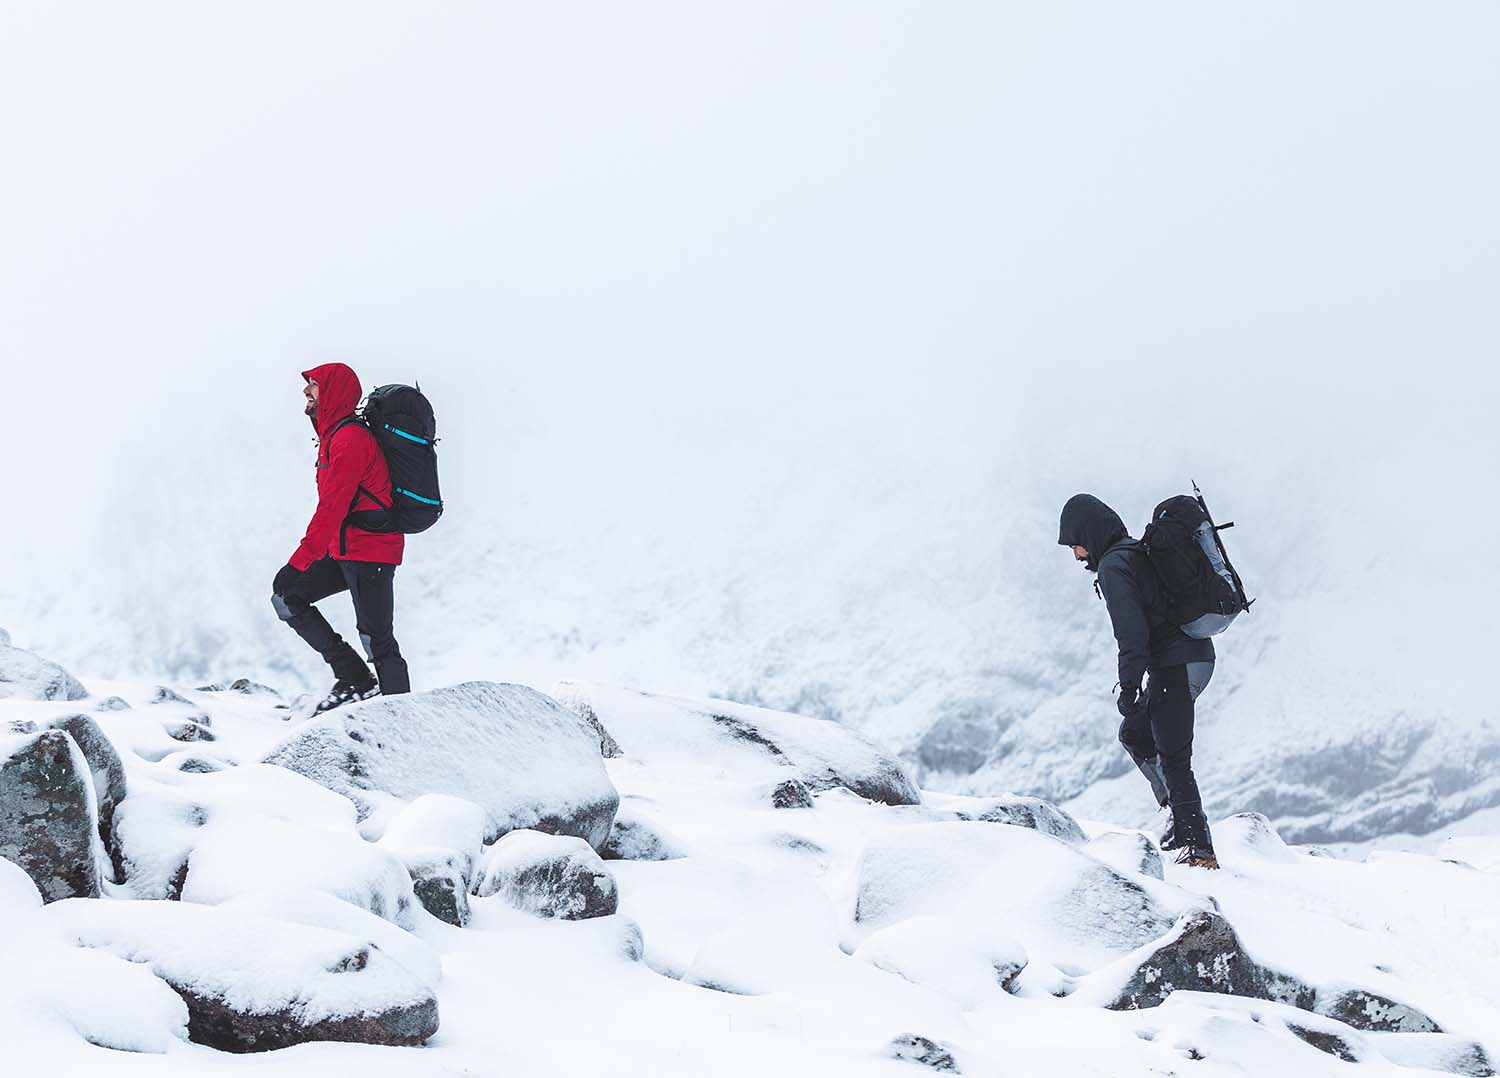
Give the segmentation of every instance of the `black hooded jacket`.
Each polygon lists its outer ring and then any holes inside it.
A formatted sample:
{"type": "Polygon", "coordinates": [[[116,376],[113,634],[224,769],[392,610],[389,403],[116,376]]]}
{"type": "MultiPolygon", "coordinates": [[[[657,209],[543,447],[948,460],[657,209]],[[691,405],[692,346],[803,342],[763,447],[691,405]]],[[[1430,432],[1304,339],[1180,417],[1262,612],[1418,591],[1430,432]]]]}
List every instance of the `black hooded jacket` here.
{"type": "Polygon", "coordinates": [[[1110,507],[1091,495],[1081,493],[1068,500],[1061,514],[1059,545],[1082,546],[1089,552],[1087,567],[1097,572],[1099,586],[1107,606],[1119,651],[1118,664],[1120,685],[1139,687],[1147,670],[1195,662],[1212,662],[1216,656],[1211,640],[1198,640],[1187,636],[1175,625],[1152,617],[1151,611],[1159,607],[1157,575],[1119,517],[1110,507]]]}

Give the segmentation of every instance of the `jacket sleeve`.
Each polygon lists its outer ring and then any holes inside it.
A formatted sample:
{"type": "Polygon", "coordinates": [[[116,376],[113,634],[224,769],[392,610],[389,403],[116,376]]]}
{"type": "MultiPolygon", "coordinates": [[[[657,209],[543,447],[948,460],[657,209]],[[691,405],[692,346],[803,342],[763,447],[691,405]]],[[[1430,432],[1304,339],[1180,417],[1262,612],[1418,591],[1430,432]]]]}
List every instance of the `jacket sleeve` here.
{"type": "Polygon", "coordinates": [[[327,554],[349,512],[367,462],[365,439],[346,437],[331,440],[328,451],[327,472],[320,486],[319,501],[301,542],[289,561],[293,568],[303,571],[327,554]]]}
{"type": "Polygon", "coordinates": [[[1150,628],[1144,601],[1138,583],[1127,567],[1116,564],[1100,567],[1099,582],[1107,606],[1118,647],[1118,675],[1121,686],[1138,687],[1142,684],[1150,659],[1150,628]]]}

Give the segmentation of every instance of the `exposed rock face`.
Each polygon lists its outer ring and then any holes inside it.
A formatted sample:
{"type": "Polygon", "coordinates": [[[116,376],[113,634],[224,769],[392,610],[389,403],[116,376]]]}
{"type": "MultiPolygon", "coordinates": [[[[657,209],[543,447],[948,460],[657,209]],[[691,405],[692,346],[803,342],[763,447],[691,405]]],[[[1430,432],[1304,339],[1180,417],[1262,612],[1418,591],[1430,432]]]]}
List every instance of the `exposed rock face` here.
{"type": "Polygon", "coordinates": [[[471,912],[468,895],[470,880],[465,874],[463,861],[459,854],[440,854],[429,858],[414,857],[405,860],[416,898],[429,913],[441,920],[457,927],[465,927],[469,923],[471,912]]]}
{"type": "Polygon", "coordinates": [[[1411,1033],[1441,1033],[1439,1025],[1422,1011],[1365,989],[1319,989],[1289,974],[1263,966],[1247,954],[1229,922],[1217,913],[1202,910],[1184,917],[1146,960],[1141,961],[1109,1006],[1114,1010],[1157,1006],[1174,991],[1184,990],[1221,993],[1282,1003],[1334,1019],[1356,1029],[1374,1032],[1411,1033]]]}
{"type": "Polygon", "coordinates": [[[8,642],[0,642],[0,699],[52,700],[73,701],[86,698],[88,693],[79,681],[59,665],[25,650],[10,646],[8,642]]]}
{"type": "Polygon", "coordinates": [[[432,793],[449,794],[471,800],[485,809],[487,841],[521,827],[580,837],[596,847],[606,841],[619,799],[605,770],[594,728],[547,697],[525,686],[473,682],[429,692],[383,698],[340,709],[306,723],[267,755],[266,762],[291,769],[355,801],[367,814],[372,790],[405,799],[432,793]]]}
{"type": "Polygon", "coordinates": [[[469,800],[440,795],[425,795],[416,799],[389,822],[379,844],[403,860],[410,874],[416,898],[429,913],[460,928],[468,924],[470,913],[468,894],[474,880],[485,829],[485,811],[469,800]]]}
{"type": "Polygon", "coordinates": [[[1262,967],[1246,954],[1235,931],[1221,915],[1210,911],[1197,911],[1183,918],[1149,957],[1142,961],[1109,1005],[1111,1009],[1133,1009],[1157,1006],[1176,990],[1214,992],[1286,1003],[1304,1010],[1311,1010],[1316,996],[1315,989],[1294,978],[1262,967]]]}
{"type": "Polygon", "coordinates": [[[1319,991],[1316,1011],[1358,1029],[1377,1032],[1408,1033],[1439,1033],[1443,1031],[1430,1017],[1415,1008],[1367,990],[1351,989],[1342,991],[1319,991]]]}
{"type": "Polygon", "coordinates": [[[266,1051],[313,1041],[341,1041],[393,1046],[421,1044],[439,1028],[436,996],[422,980],[369,942],[345,933],[188,903],[110,901],[95,903],[61,903],[51,909],[80,943],[147,966],[174,989],[187,1004],[189,1038],[230,1053],[266,1051]]]}
{"type": "Polygon", "coordinates": [[[841,787],[867,799],[891,805],[920,804],[921,794],[900,762],[864,734],[835,720],[808,717],[716,700],[676,698],[596,685],[567,683],[557,691],[585,704],[612,733],[627,757],[653,764],[698,767],[710,759],[739,781],[772,786],[793,778],[814,793],[841,787]]]}
{"type": "Polygon", "coordinates": [[[600,857],[582,840],[522,830],[507,834],[486,853],[476,894],[482,897],[499,894],[515,907],[543,917],[576,920],[612,915],[618,910],[617,884],[600,857]]]}
{"type": "Polygon", "coordinates": [[[100,893],[98,817],[88,763],[71,736],[63,730],[48,730],[27,734],[0,734],[0,856],[17,864],[31,876],[45,902],[74,897],[97,897],[100,893]]]}
{"type": "Polygon", "coordinates": [[[190,705],[190,701],[174,690],[165,686],[155,686],[146,702],[153,705],[162,704],[175,704],[190,705]]]}
{"type": "Polygon", "coordinates": [[[93,782],[101,838],[107,843],[116,807],[126,797],[127,787],[125,771],[121,760],[113,745],[94,720],[85,714],[74,714],[51,720],[48,724],[50,728],[64,731],[74,740],[89,766],[93,782]]]}

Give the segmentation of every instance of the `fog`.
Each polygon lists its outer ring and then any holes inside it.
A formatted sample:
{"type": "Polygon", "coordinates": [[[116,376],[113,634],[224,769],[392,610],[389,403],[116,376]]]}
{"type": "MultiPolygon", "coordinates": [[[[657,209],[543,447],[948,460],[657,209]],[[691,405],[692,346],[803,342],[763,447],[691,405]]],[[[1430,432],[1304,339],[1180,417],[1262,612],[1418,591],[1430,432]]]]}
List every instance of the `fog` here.
{"type": "Polygon", "coordinates": [[[203,677],[250,672],[321,689],[319,672],[272,615],[266,594],[312,511],[311,449],[298,371],[329,359],[351,363],[366,385],[418,379],[437,407],[447,516],[409,544],[397,615],[419,688],[449,677],[590,676],[683,691],[719,691],[912,729],[933,711],[937,682],[1046,688],[1085,678],[1102,694],[1110,679],[1107,626],[1055,535],[1057,509],[1079,489],[1100,494],[1136,528],[1160,498],[1203,483],[1259,604],[1253,627],[1220,648],[1244,680],[1296,661],[1302,685],[1488,711],[1471,676],[1493,651],[1497,375],[1500,15],[1491,4],[1263,4],[1239,11],[1183,5],[828,3],[818,4],[7,4],[0,14],[0,351],[5,367],[9,521],[0,533],[0,623],[24,643],[94,675],[203,677]]]}

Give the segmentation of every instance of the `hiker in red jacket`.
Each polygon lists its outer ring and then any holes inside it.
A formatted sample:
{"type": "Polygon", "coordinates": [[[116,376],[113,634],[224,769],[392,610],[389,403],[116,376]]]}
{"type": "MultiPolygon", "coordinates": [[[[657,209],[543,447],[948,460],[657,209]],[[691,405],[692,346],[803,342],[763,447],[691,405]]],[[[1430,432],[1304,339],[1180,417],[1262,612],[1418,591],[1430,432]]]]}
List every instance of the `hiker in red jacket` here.
{"type": "Polygon", "coordinates": [[[386,460],[369,430],[354,415],[363,391],[356,374],[344,363],[328,363],[304,371],[306,408],[319,440],[316,473],[318,504],[301,543],[273,580],[272,601],[278,615],[329,663],[337,682],[315,709],[320,713],[352,700],[410,692],[408,670],[393,633],[393,577],[404,551],[404,535],[398,532],[372,532],[357,527],[347,519],[352,511],[389,507],[392,490],[386,460]],[[362,644],[377,673],[344,641],[312,603],[346,590],[351,594],[362,644]]]}

